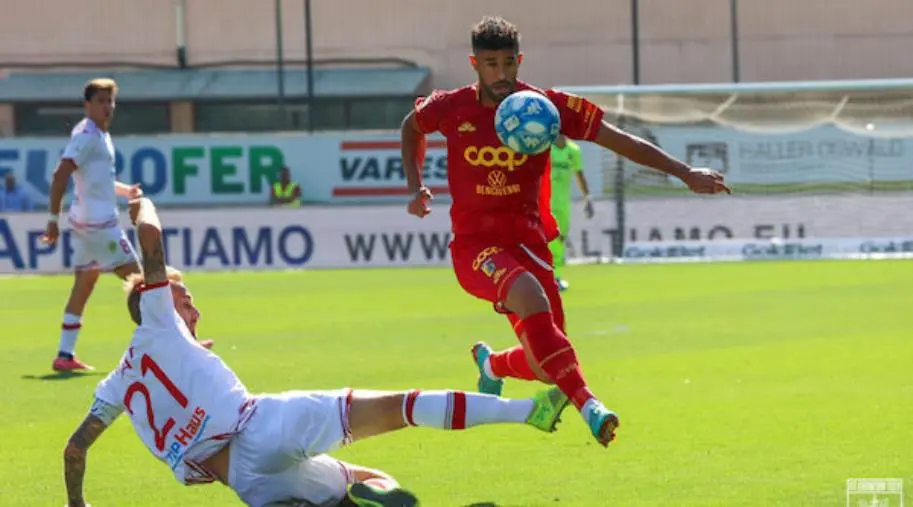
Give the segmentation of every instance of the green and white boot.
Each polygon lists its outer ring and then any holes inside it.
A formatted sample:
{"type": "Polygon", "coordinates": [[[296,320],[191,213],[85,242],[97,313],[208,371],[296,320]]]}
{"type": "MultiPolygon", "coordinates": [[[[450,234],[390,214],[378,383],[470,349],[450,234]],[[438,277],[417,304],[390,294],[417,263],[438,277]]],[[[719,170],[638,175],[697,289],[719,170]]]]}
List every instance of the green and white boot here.
{"type": "Polygon", "coordinates": [[[533,397],[534,405],[533,409],[525,422],[534,427],[545,432],[555,432],[558,421],[560,423],[560,415],[569,403],[569,399],[557,387],[554,387],[540,391],[533,397]]]}

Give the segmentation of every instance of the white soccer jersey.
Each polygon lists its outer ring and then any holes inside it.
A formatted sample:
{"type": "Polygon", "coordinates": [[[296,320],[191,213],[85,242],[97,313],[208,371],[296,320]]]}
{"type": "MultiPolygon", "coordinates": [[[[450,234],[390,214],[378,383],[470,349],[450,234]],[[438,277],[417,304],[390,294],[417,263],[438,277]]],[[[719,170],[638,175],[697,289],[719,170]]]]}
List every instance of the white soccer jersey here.
{"type": "Polygon", "coordinates": [[[72,159],[78,168],[73,174],[75,186],[75,198],[69,209],[69,219],[72,226],[78,228],[105,228],[117,225],[117,208],[115,186],[116,179],[115,158],[115,150],[110,134],[102,130],[90,118],[85,118],[73,128],[70,140],[61,157],[72,159]]]}
{"type": "Polygon", "coordinates": [[[256,403],[236,375],[221,359],[198,344],[175,310],[170,285],[166,282],[147,287],[142,294],[140,303],[142,324],[137,328],[119,366],[97,385],[92,413],[110,424],[114,416],[126,410],[139,437],[155,457],[169,466],[178,480],[185,484],[213,482],[216,478],[199,464],[226,444],[246,423],[256,409],[256,403]]]}

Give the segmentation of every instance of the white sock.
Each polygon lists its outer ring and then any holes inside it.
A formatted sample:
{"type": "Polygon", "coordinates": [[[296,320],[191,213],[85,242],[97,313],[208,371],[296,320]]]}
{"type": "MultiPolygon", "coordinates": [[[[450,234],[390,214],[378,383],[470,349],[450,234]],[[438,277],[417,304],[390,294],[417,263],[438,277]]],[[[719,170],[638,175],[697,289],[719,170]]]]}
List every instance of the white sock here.
{"type": "Polygon", "coordinates": [[[483,364],[483,368],[484,374],[488,377],[493,380],[500,380],[501,377],[496,376],[493,372],[490,361],[490,357],[485,360],[483,364]]]}
{"type": "Polygon", "coordinates": [[[482,424],[503,423],[523,423],[532,411],[534,403],[531,399],[518,400],[502,398],[491,395],[458,391],[428,391],[424,392],[415,390],[407,395],[403,405],[403,416],[406,423],[412,426],[424,426],[445,429],[459,430],[482,424]]]}
{"type": "Polygon", "coordinates": [[[69,313],[64,313],[63,322],[60,339],[59,352],[74,355],[75,353],[75,348],[81,326],[81,316],[69,313]]]}
{"type": "Polygon", "coordinates": [[[598,404],[600,402],[594,397],[592,397],[583,404],[580,409],[580,412],[584,419],[584,420],[588,421],[588,417],[591,410],[594,404],[598,404]]]}

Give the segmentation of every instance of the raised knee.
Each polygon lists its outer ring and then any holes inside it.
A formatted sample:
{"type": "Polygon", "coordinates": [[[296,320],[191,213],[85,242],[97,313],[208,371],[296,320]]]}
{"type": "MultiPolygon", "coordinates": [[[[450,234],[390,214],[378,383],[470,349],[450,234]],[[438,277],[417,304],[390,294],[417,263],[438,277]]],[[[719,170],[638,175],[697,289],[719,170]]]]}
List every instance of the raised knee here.
{"type": "Polygon", "coordinates": [[[512,283],[508,291],[505,300],[505,306],[512,312],[517,314],[521,319],[533,314],[548,311],[550,311],[550,303],[543,287],[532,274],[525,272],[517,277],[512,283]]]}

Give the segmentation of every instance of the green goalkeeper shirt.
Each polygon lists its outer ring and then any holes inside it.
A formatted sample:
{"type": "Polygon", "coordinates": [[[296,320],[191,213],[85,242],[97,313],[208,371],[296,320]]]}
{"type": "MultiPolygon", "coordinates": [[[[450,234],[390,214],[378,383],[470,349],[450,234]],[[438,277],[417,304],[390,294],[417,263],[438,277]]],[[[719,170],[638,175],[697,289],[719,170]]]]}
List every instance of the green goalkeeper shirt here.
{"type": "Polygon", "coordinates": [[[581,151],[579,145],[569,140],[566,140],[565,148],[560,148],[554,145],[551,148],[551,203],[552,209],[569,209],[572,201],[571,182],[574,174],[582,171],[581,151]]]}

